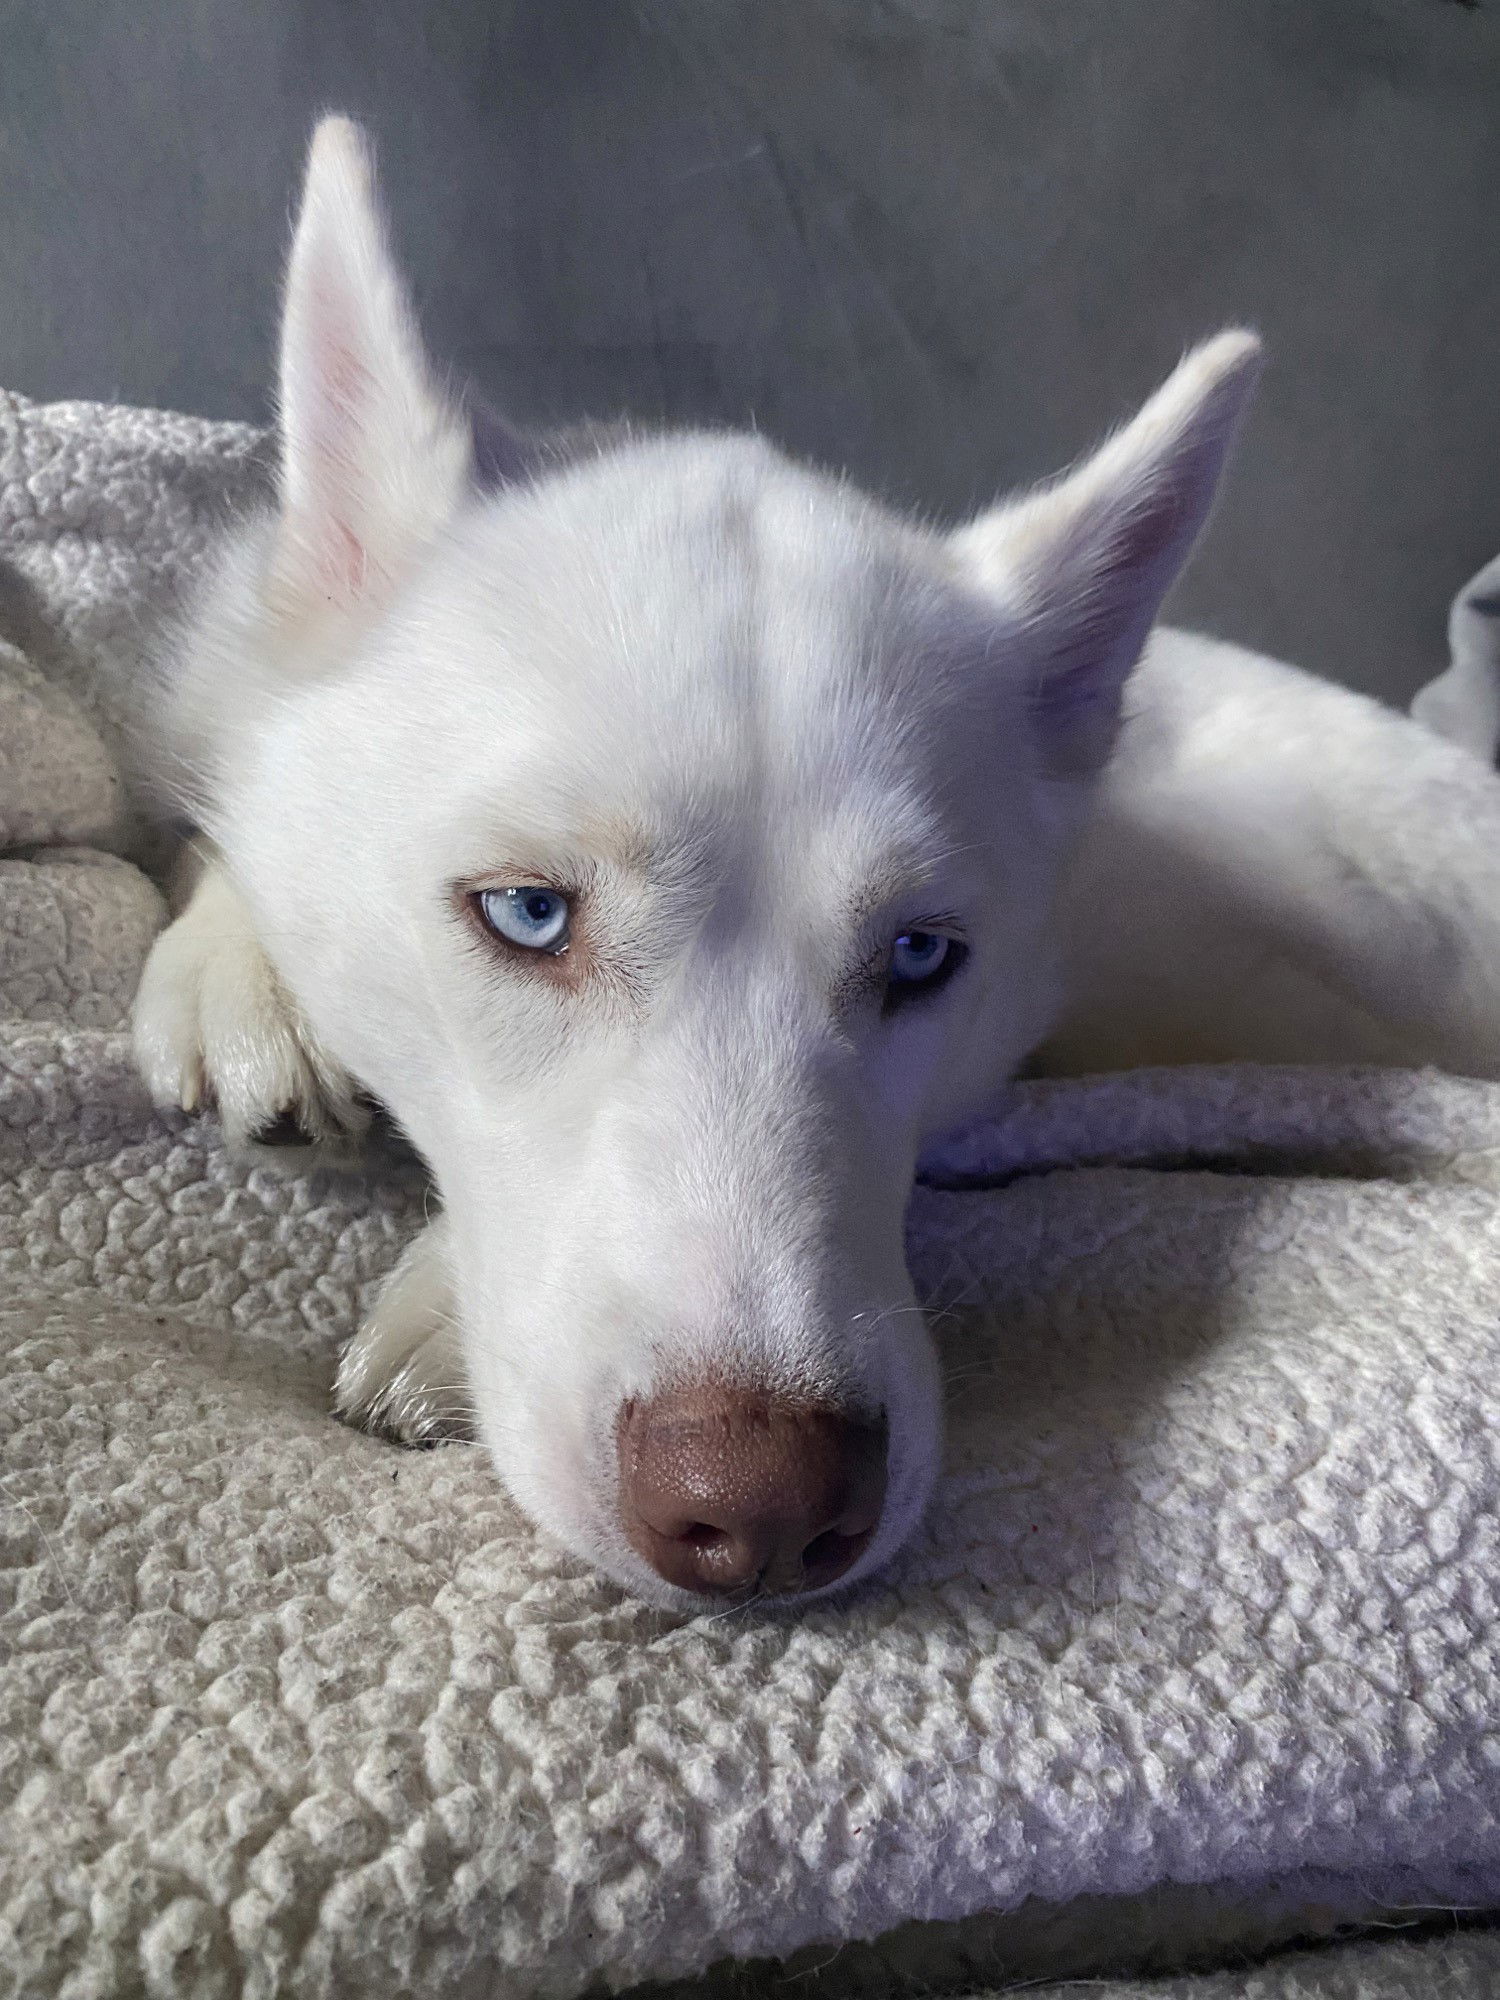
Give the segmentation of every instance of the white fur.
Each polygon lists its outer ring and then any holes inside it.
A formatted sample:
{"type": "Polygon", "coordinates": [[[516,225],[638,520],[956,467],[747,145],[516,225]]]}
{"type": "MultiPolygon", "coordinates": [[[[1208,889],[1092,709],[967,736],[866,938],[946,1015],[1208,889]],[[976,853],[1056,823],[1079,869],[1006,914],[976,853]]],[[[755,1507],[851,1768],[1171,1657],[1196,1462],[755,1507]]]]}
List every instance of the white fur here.
{"type": "Polygon", "coordinates": [[[1165,634],[1132,682],[1118,751],[1122,695],[1158,606],[1203,520],[1257,349],[1236,333],[1200,348],[1130,426],[1074,475],[947,538],[919,530],[747,436],[626,439],[487,496],[472,485],[465,426],[436,390],[383,242],[358,135],[333,120],[316,137],[289,280],[282,359],[284,470],[281,512],[234,537],[166,666],[163,721],[185,794],[222,857],[157,948],[137,1006],[137,1045],[156,1093],[187,1105],[212,1092],[244,1135],[291,1105],[319,1132],[347,1129],[357,1084],[389,1106],[432,1168],[446,1214],[412,1251],[339,1375],[341,1408],[401,1436],[472,1422],[516,1498],[551,1533],[658,1602],[685,1605],[629,1548],[616,1515],[615,1421],[623,1400],[706,1371],[887,1415],[892,1449],[885,1516],[849,1582],[887,1560],[922,1512],[939,1449],[937,1365],[903,1265],[901,1216],[922,1143],[987,1102],[1060,1018],[1051,1053],[1073,1064],[1212,1052],[1421,1053],[1422,1040],[1477,1067],[1496,1060],[1486,972],[1402,828],[1401,791],[1423,760],[1443,783],[1457,754],[1348,696],[1232,650],[1165,634]],[[454,893],[473,881],[553,883],[577,897],[579,934],[562,984],[485,945],[454,893]],[[884,1016],[879,969],[898,930],[955,918],[971,959],[939,998],[884,1016]],[[1409,976],[1413,934],[1447,981],[1435,998],[1409,976]],[[1098,829],[1070,861],[1106,764],[1098,829]]]}

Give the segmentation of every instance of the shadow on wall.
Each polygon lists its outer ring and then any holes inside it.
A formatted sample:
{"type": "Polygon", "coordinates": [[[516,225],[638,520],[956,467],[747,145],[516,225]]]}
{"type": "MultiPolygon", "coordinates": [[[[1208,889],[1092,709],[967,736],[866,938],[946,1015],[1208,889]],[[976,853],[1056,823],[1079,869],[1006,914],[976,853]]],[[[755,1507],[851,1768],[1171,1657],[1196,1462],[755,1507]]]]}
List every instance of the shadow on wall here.
{"type": "Polygon", "coordinates": [[[1448,599],[1500,542],[1500,17],[1451,1],[1155,0],[1149,9],[1082,0],[761,0],[752,8],[679,0],[429,0],[398,9],[329,8],[308,0],[204,0],[131,13],[78,0],[20,0],[0,82],[0,381],[25,393],[165,403],[217,415],[264,415],[286,218],[312,116],[331,105],[362,116],[376,133],[401,252],[415,276],[433,346],[524,421],[612,413],[756,423],[800,452],[843,464],[892,497],[952,514],[1067,461],[1139,399],[1190,338],[1237,317],[1266,331],[1274,361],[1225,505],[1175,614],[1403,702],[1442,663],[1448,599]]]}

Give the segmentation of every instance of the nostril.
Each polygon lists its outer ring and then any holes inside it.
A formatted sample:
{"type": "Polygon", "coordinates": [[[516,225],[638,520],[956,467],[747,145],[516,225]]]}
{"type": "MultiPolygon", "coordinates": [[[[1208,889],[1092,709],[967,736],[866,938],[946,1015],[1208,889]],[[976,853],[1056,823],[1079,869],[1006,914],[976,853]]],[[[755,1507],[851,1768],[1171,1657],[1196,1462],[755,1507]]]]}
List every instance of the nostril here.
{"type": "Polygon", "coordinates": [[[691,1523],[677,1538],[686,1545],[699,1550],[714,1551],[726,1546],[730,1538],[724,1530],[705,1523],[691,1523]]]}
{"type": "Polygon", "coordinates": [[[872,1537],[873,1526],[852,1534],[831,1529],[815,1536],[799,1553],[789,1547],[783,1553],[759,1537],[739,1536],[706,1523],[694,1523],[672,1539],[701,1565],[699,1574],[705,1584],[722,1583],[730,1588],[761,1584],[782,1590],[810,1589],[831,1582],[850,1568],[872,1537]]]}

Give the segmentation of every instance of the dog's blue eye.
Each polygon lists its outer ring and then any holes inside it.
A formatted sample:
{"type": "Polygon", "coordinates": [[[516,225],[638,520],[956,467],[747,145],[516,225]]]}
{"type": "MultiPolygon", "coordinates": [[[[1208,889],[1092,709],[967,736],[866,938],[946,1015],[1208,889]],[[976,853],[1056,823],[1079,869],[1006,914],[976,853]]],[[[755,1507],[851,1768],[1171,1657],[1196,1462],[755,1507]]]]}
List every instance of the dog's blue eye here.
{"type": "Polygon", "coordinates": [[[941,991],[964,963],[968,948],[962,941],[944,933],[914,928],[898,935],[892,944],[882,1012],[889,1014],[907,1003],[917,1003],[941,991]]]}
{"type": "Polygon", "coordinates": [[[893,983],[903,985],[921,984],[933,979],[944,967],[954,947],[954,940],[941,934],[915,930],[899,935],[893,944],[890,965],[890,978],[893,983]]]}
{"type": "Polygon", "coordinates": [[[567,899],[554,890],[536,886],[483,890],[475,899],[486,926],[506,941],[521,948],[556,954],[566,949],[568,943],[569,905],[567,899]]]}

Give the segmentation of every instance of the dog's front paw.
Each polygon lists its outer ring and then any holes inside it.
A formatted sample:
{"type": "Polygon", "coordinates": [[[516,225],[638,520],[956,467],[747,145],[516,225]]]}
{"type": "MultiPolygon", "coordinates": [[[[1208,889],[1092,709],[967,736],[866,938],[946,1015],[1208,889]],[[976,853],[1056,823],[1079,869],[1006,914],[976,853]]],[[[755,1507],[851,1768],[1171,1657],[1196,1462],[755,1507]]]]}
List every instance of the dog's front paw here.
{"type": "Polygon", "coordinates": [[[357,1152],[370,1120],[351,1080],[319,1052],[258,939],[248,910],[221,867],[210,863],[185,910],[157,939],[146,964],[132,1014],[136,1060],[155,1103],[191,1112],[216,1106],[228,1141],[239,1147],[315,1147],[335,1157],[357,1152]]]}
{"type": "Polygon", "coordinates": [[[457,1326],[448,1260],[446,1224],[440,1219],[430,1224],[411,1244],[385,1284],[372,1314],[344,1352],[335,1381],[334,1400],[338,1413],[354,1426],[408,1445],[426,1445],[449,1439],[471,1439],[476,1435],[457,1326]]]}

